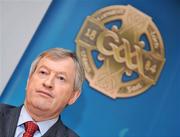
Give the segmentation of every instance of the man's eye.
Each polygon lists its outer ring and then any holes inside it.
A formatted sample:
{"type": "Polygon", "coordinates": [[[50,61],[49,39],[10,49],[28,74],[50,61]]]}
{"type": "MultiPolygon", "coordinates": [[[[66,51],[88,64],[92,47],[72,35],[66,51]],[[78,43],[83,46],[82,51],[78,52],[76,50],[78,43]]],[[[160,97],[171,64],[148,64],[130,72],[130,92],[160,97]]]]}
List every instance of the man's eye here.
{"type": "Polygon", "coordinates": [[[62,81],[66,80],[65,79],[63,76],[59,76],[58,79],[62,81]]]}
{"type": "Polygon", "coordinates": [[[43,75],[44,75],[48,74],[44,71],[40,71],[39,73],[43,75]]]}

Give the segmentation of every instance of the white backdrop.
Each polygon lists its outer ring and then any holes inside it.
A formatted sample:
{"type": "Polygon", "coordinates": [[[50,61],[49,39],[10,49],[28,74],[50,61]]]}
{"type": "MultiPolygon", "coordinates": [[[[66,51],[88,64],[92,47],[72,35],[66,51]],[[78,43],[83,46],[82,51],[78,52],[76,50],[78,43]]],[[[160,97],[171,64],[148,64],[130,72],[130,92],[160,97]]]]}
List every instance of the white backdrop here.
{"type": "Polygon", "coordinates": [[[40,22],[48,8],[51,2],[51,0],[0,0],[0,94],[1,96],[3,90],[14,70],[20,59],[37,28],[40,22]]]}

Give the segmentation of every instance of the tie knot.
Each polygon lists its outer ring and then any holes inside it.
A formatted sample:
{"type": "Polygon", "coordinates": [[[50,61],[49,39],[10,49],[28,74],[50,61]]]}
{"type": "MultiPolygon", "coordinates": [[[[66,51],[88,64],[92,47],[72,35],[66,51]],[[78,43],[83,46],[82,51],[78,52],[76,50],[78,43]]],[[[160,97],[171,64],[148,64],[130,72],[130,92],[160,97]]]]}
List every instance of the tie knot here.
{"type": "Polygon", "coordinates": [[[24,123],[25,129],[25,134],[24,132],[23,137],[33,137],[34,133],[39,129],[38,125],[31,121],[27,121],[29,122],[24,123]]]}

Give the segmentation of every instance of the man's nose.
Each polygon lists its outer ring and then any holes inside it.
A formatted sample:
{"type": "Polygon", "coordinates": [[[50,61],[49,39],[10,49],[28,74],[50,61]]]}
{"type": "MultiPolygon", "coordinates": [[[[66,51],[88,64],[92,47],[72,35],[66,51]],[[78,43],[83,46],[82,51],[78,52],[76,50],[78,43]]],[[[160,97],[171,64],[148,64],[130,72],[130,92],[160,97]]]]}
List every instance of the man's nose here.
{"type": "Polygon", "coordinates": [[[54,76],[50,75],[43,83],[43,86],[49,89],[53,89],[54,87],[54,76]]]}

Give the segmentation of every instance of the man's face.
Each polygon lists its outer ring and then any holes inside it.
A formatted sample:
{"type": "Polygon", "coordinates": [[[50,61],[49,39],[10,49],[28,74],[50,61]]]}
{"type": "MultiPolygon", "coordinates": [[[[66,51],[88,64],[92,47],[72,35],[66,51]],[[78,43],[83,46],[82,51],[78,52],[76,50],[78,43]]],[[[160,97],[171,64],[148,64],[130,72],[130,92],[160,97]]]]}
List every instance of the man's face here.
{"type": "Polygon", "coordinates": [[[75,70],[75,66],[73,60],[69,57],[62,59],[56,60],[52,60],[46,57],[43,57],[39,62],[35,71],[30,77],[27,86],[27,93],[25,101],[25,107],[27,107],[29,111],[44,112],[46,112],[47,117],[57,117],[59,114],[67,104],[71,104],[75,102],[75,101],[79,96],[79,91],[74,91],[75,70]]]}

